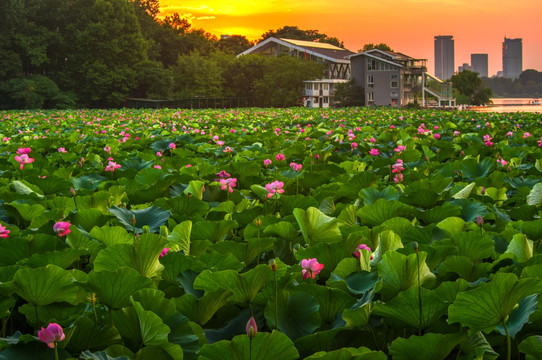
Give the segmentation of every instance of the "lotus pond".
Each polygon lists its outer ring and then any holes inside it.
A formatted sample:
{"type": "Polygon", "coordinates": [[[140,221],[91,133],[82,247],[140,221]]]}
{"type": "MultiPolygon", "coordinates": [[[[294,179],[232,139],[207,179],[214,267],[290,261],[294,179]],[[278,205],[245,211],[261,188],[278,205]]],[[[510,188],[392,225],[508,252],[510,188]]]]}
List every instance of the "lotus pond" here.
{"type": "Polygon", "coordinates": [[[201,359],[205,360],[252,359],[542,359],[542,248],[542,116],[538,114],[508,114],[351,108],[346,110],[270,109],[208,110],[92,110],[36,112],[0,112],[0,359],[201,359]]]}

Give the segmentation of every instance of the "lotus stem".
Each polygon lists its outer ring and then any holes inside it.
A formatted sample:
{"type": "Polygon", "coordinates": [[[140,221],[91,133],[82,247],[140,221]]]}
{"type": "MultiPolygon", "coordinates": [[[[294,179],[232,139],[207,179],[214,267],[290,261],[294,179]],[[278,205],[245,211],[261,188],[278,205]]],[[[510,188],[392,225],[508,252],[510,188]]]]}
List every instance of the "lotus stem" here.
{"type": "Polygon", "coordinates": [[[54,344],[55,360],[59,360],[58,352],[58,348],[57,343],[55,340],[54,344]]]}
{"type": "Polygon", "coordinates": [[[506,322],[507,321],[503,321],[503,326],[506,334],[507,340],[507,360],[511,360],[511,341],[510,334],[507,327],[506,322]]]}
{"type": "Polygon", "coordinates": [[[278,291],[277,284],[276,271],[273,271],[274,279],[274,294],[275,316],[275,329],[278,330],[278,291]]]}
{"type": "Polygon", "coordinates": [[[418,328],[419,336],[421,336],[422,330],[422,323],[423,323],[422,319],[423,315],[422,308],[421,284],[420,275],[420,266],[418,249],[416,246],[415,253],[416,251],[417,265],[417,272],[418,290],[419,310],[419,324],[418,328]]]}

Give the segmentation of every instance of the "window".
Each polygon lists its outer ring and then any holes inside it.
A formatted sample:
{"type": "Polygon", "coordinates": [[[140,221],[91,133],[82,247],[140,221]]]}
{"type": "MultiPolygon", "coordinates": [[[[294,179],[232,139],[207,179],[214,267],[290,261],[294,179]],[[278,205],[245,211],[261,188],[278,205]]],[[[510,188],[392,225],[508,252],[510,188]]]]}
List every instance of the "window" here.
{"type": "Polygon", "coordinates": [[[390,77],[391,80],[398,80],[398,74],[391,74],[390,77]]]}
{"type": "Polygon", "coordinates": [[[398,98],[399,96],[399,95],[398,91],[392,91],[391,93],[391,97],[394,98],[398,98]]]}
{"type": "Polygon", "coordinates": [[[391,85],[390,83],[391,88],[398,88],[398,81],[391,81],[391,85]]]}
{"type": "Polygon", "coordinates": [[[307,89],[305,90],[312,90],[312,83],[307,83],[305,88],[307,89]]]}
{"type": "Polygon", "coordinates": [[[324,83],[323,86],[323,90],[329,90],[329,84],[328,83],[324,83]]]}
{"type": "Polygon", "coordinates": [[[374,87],[374,76],[371,74],[370,73],[367,77],[367,86],[370,87],[374,87]]]}
{"type": "Polygon", "coordinates": [[[329,98],[327,97],[323,97],[323,103],[326,104],[329,102],[329,98]]]}
{"type": "Polygon", "coordinates": [[[319,90],[319,84],[315,83],[314,86],[314,90],[319,90]]]}
{"type": "Polygon", "coordinates": [[[374,92],[368,92],[367,95],[367,99],[368,105],[370,105],[374,103],[374,92]]]}

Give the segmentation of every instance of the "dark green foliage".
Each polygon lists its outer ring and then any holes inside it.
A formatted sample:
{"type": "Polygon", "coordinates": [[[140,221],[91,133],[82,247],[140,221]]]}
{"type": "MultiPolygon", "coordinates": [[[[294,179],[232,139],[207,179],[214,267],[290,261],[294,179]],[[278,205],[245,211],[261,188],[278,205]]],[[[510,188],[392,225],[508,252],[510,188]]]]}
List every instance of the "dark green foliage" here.
{"type": "Polygon", "coordinates": [[[465,70],[454,75],[449,79],[453,84],[453,88],[458,104],[477,105],[481,105],[488,104],[492,95],[492,90],[484,86],[485,85],[475,72],[465,70]]]}

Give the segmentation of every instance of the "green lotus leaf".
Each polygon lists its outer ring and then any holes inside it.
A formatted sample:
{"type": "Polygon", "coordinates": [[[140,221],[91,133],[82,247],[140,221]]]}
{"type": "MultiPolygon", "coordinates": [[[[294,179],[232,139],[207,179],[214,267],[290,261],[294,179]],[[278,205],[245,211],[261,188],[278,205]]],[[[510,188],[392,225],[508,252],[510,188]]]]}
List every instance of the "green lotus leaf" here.
{"type": "Polygon", "coordinates": [[[42,205],[38,204],[32,204],[24,203],[20,201],[17,200],[12,202],[3,205],[10,214],[13,214],[13,217],[20,216],[21,219],[26,222],[30,222],[34,219],[45,213],[46,209],[42,205]]]}
{"type": "Polygon", "coordinates": [[[276,235],[283,238],[291,241],[296,239],[299,233],[294,227],[292,223],[285,221],[280,221],[280,222],[266,226],[263,233],[269,235],[276,235]]]}
{"type": "Polygon", "coordinates": [[[206,324],[218,310],[227,304],[228,297],[233,293],[229,290],[225,289],[221,289],[213,292],[208,292],[200,298],[196,298],[193,294],[186,294],[181,297],[174,300],[177,310],[191,320],[202,326],[206,324]]]}
{"type": "Polygon", "coordinates": [[[91,360],[129,360],[132,358],[128,356],[126,356],[112,357],[105,352],[106,351],[101,351],[95,352],[93,353],[88,350],[81,352],[80,356],[80,359],[91,360]]]}
{"type": "Polygon", "coordinates": [[[205,217],[209,210],[209,204],[194,197],[181,196],[177,196],[172,198],[164,198],[158,199],[153,202],[155,205],[167,210],[171,211],[172,215],[171,215],[178,223],[196,217],[205,217]]]}
{"type": "Polygon", "coordinates": [[[85,250],[81,249],[65,249],[67,250],[49,252],[42,254],[34,254],[28,259],[27,266],[35,268],[43,267],[49,264],[55,265],[63,269],[66,269],[75,262],[79,260],[82,256],[88,254],[89,252],[85,250]]]}
{"type": "Polygon", "coordinates": [[[109,216],[104,215],[101,210],[93,208],[88,209],[81,209],[76,212],[71,216],[72,224],[80,227],[89,232],[94,226],[102,226],[109,220],[109,216]]]}
{"type": "Polygon", "coordinates": [[[228,270],[232,270],[239,271],[246,265],[240,261],[237,257],[230,253],[220,253],[216,251],[210,251],[212,252],[207,252],[198,257],[195,263],[199,265],[203,264],[203,269],[208,269],[213,271],[228,270]]]}
{"type": "Polygon", "coordinates": [[[405,236],[407,232],[413,228],[414,226],[410,220],[400,217],[396,217],[386,221],[379,226],[374,227],[372,231],[374,234],[378,234],[385,230],[390,230],[401,237],[405,236]]]}
{"type": "Polygon", "coordinates": [[[357,208],[356,206],[351,204],[352,205],[347,205],[341,212],[337,218],[339,227],[343,226],[350,227],[357,225],[357,215],[356,217],[357,208]]]}
{"type": "Polygon", "coordinates": [[[177,279],[179,275],[189,269],[193,262],[193,258],[187,256],[179,252],[168,252],[164,257],[160,259],[161,264],[165,267],[162,273],[162,279],[167,281],[173,284],[177,284],[177,279]]]}
{"type": "Polygon", "coordinates": [[[540,183],[535,184],[531,190],[527,197],[527,204],[533,206],[538,206],[542,205],[542,183],[538,182],[540,183]]]}
{"type": "Polygon", "coordinates": [[[495,352],[489,343],[481,332],[477,332],[472,334],[471,334],[467,340],[461,344],[460,348],[462,352],[471,356],[475,356],[479,359],[481,355],[483,359],[494,360],[498,358],[499,354],[495,352]]]}
{"type": "Polygon", "coordinates": [[[135,177],[135,180],[142,185],[149,186],[156,184],[160,180],[161,180],[167,176],[167,173],[164,173],[162,170],[154,168],[145,168],[141,169],[135,177]]]}
{"type": "Polygon", "coordinates": [[[397,234],[390,230],[386,230],[378,234],[377,241],[378,245],[374,253],[373,258],[371,261],[371,265],[376,266],[381,260],[383,255],[388,251],[392,250],[396,250],[404,247],[402,243],[401,238],[397,234]]]}
{"type": "Polygon", "coordinates": [[[484,157],[479,163],[476,159],[472,158],[461,161],[459,166],[459,170],[463,172],[463,177],[474,179],[482,177],[486,177],[489,173],[495,166],[495,160],[489,157],[484,157]]]}
{"type": "MultiPolygon", "coordinates": [[[[518,307],[513,309],[509,316],[508,320],[506,321],[506,325],[509,333],[512,338],[515,338],[516,335],[529,320],[529,316],[537,310],[537,305],[539,297],[537,293],[526,297],[519,302],[518,307]]],[[[506,331],[503,325],[498,325],[496,329],[503,335],[506,335],[506,331]]]]}
{"type": "Polygon", "coordinates": [[[524,234],[515,234],[510,242],[508,247],[505,253],[510,253],[515,254],[518,262],[524,262],[528,260],[533,257],[533,241],[528,239],[524,234]]]}
{"type": "Polygon", "coordinates": [[[346,285],[346,290],[350,291],[352,294],[359,295],[365,294],[369,290],[373,289],[378,279],[378,274],[375,272],[359,271],[359,260],[355,259],[344,259],[336,268],[334,274],[333,272],[327,283],[330,286],[341,288],[335,284],[338,282],[344,281],[346,285]],[[339,274],[344,271],[344,265],[347,263],[343,261],[353,262],[357,263],[357,269],[344,277],[339,274]]]}
{"type": "Polygon", "coordinates": [[[139,326],[143,343],[147,346],[160,345],[168,343],[168,335],[170,332],[170,328],[164,324],[161,318],[156,314],[151,311],[143,309],[140,303],[136,301],[131,296],[130,301],[135,310],[139,320],[139,326]]]}
{"type": "Polygon", "coordinates": [[[493,255],[495,245],[493,240],[486,233],[481,237],[479,233],[472,231],[467,232],[457,233],[453,235],[453,242],[457,247],[459,251],[459,255],[465,256],[473,260],[479,260],[487,258],[493,255]]]}
{"type": "Polygon", "coordinates": [[[389,186],[382,190],[381,192],[376,189],[371,187],[360,190],[358,196],[363,199],[365,206],[374,203],[377,199],[394,200],[399,200],[399,193],[397,189],[391,186],[389,186]]]}
{"type": "Polygon", "coordinates": [[[182,348],[178,345],[168,343],[164,343],[159,346],[147,346],[140,349],[136,354],[136,359],[143,359],[166,360],[183,360],[183,353],[182,348]]]}
{"type": "Polygon", "coordinates": [[[236,336],[230,341],[224,340],[211,344],[204,345],[199,352],[200,360],[246,360],[251,358],[261,360],[273,360],[277,359],[286,360],[294,360],[300,357],[291,339],[280,331],[273,331],[272,333],[258,332],[252,340],[246,335],[240,335],[236,336]]]}
{"type": "Polygon", "coordinates": [[[58,323],[67,328],[71,323],[79,318],[85,309],[85,304],[79,304],[75,306],[68,305],[64,303],[55,303],[44,306],[40,305],[36,306],[26,303],[18,307],[17,311],[25,316],[29,324],[39,329],[42,323],[58,323]],[[38,318],[36,318],[36,313],[37,311],[38,318]]]}
{"type": "Polygon", "coordinates": [[[9,237],[2,239],[0,243],[0,265],[2,267],[16,264],[19,260],[27,258],[32,255],[31,244],[29,241],[23,241],[16,237],[9,236],[9,237]]]}
{"type": "Polygon", "coordinates": [[[293,214],[294,210],[298,208],[305,211],[311,207],[318,208],[319,204],[315,198],[311,196],[306,196],[299,194],[301,195],[282,195],[280,198],[280,212],[283,214],[293,214]]]}
{"type": "Polygon", "coordinates": [[[165,238],[159,235],[153,234],[142,234],[135,237],[133,247],[131,254],[131,261],[132,265],[140,274],[149,278],[158,278],[163,268],[159,261],[159,257],[167,242],[165,238]]]}
{"type": "Polygon", "coordinates": [[[473,182],[468,185],[464,187],[460,190],[451,196],[455,199],[468,199],[472,191],[476,185],[477,184],[473,182]]]}
{"type": "Polygon", "coordinates": [[[53,175],[42,178],[35,178],[37,179],[31,182],[36,186],[46,195],[61,193],[69,193],[71,185],[72,185],[70,181],[58,177],[53,175]]]}
{"type": "MultiPolygon", "coordinates": [[[[414,191],[408,192],[408,197],[404,200],[407,204],[419,207],[426,209],[431,209],[435,205],[441,200],[441,195],[433,191],[423,188],[419,188],[414,191]]],[[[410,186],[414,186],[413,184],[410,186]]]]}
{"type": "Polygon", "coordinates": [[[542,278],[542,264],[538,264],[540,265],[535,265],[527,266],[522,270],[520,278],[524,278],[532,277],[535,278],[542,278]]]}
{"type": "Polygon", "coordinates": [[[89,273],[87,283],[89,288],[96,293],[100,303],[114,309],[119,309],[123,307],[129,306],[130,302],[129,297],[137,290],[152,286],[152,281],[144,276],[140,275],[137,271],[132,268],[126,267],[122,267],[114,271],[98,271],[94,270],[89,273]]]}
{"type": "Polygon", "coordinates": [[[360,348],[350,348],[346,347],[338,350],[331,351],[327,352],[323,351],[315,353],[310,356],[305,358],[305,360],[387,360],[385,353],[378,351],[374,351],[364,347],[360,348]]]}
{"type": "Polygon", "coordinates": [[[236,176],[240,182],[251,176],[258,176],[260,172],[261,168],[260,164],[254,162],[250,162],[244,161],[242,162],[232,162],[231,164],[233,175],[231,176],[236,176]]]}
{"type": "Polygon", "coordinates": [[[345,309],[342,314],[342,318],[345,322],[345,328],[349,329],[352,328],[359,329],[364,328],[367,326],[371,312],[371,304],[367,303],[360,306],[349,309],[345,309]]]}
{"type": "Polygon", "coordinates": [[[337,219],[329,217],[316,208],[310,206],[306,211],[298,208],[294,209],[293,213],[299,225],[306,243],[312,246],[318,243],[324,242],[329,243],[338,242],[342,240],[342,236],[337,224],[337,219]]]}
{"type": "Polygon", "coordinates": [[[98,325],[88,317],[80,317],[75,321],[74,330],[68,344],[68,350],[75,352],[80,352],[89,349],[95,349],[104,348],[116,344],[121,344],[122,340],[117,329],[110,324],[98,325]]]}
{"type": "Polygon", "coordinates": [[[327,287],[314,284],[302,284],[298,287],[304,292],[313,296],[318,302],[320,306],[319,307],[320,316],[323,324],[333,324],[339,314],[341,314],[345,309],[349,309],[356,303],[356,299],[344,291],[340,289],[327,287]]]}
{"type": "Polygon", "coordinates": [[[487,207],[483,204],[479,202],[475,201],[460,200],[456,200],[452,202],[462,207],[461,213],[461,217],[467,222],[476,221],[479,216],[483,217],[484,216],[490,214],[490,212],[487,207]]]}
{"type": "Polygon", "coordinates": [[[439,275],[443,276],[449,273],[453,273],[457,274],[461,278],[473,282],[488,276],[491,265],[490,263],[475,263],[469,258],[465,256],[461,256],[453,255],[446,259],[438,266],[437,270],[439,275]]]}
{"type": "Polygon", "coordinates": [[[158,233],[162,225],[166,224],[171,214],[169,211],[166,211],[156,206],[152,206],[141,210],[129,210],[125,208],[120,208],[116,206],[112,206],[109,210],[112,214],[116,216],[120,223],[124,225],[126,229],[133,231],[135,228],[135,232],[139,234],[143,232],[143,226],[149,226],[150,231],[154,233],[158,233]],[[135,217],[135,226],[132,222],[135,217]]]}
{"type": "Polygon", "coordinates": [[[461,213],[461,207],[447,202],[440,206],[436,206],[430,209],[425,210],[418,213],[418,217],[426,224],[436,223],[440,222],[449,217],[458,217],[461,213]]]}
{"type": "Polygon", "coordinates": [[[169,242],[172,242],[178,245],[181,251],[183,251],[185,255],[190,255],[190,239],[192,226],[192,222],[188,220],[176,225],[167,238],[169,242]]]}
{"type": "Polygon", "coordinates": [[[402,338],[398,338],[393,341],[390,347],[390,354],[394,360],[416,360],[420,359],[429,360],[444,360],[456,346],[467,339],[467,335],[463,333],[447,334],[428,333],[422,336],[412,336],[407,339],[402,338]]]}
{"type": "Polygon", "coordinates": [[[70,179],[72,183],[75,190],[77,191],[82,189],[91,190],[93,191],[99,188],[100,184],[108,179],[104,177],[97,174],[89,174],[76,178],[72,178],[70,179]]]}
{"type": "Polygon", "coordinates": [[[357,211],[357,215],[360,219],[360,224],[371,226],[377,226],[390,219],[396,217],[405,217],[413,213],[413,208],[396,200],[392,200],[378,199],[373,203],[362,207],[357,211]]]}
{"type": "Polygon", "coordinates": [[[245,304],[249,304],[269,279],[271,275],[271,270],[268,265],[262,264],[246,272],[241,274],[233,270],[228,270],[212,272],[208,270],[201,272],[194,281],[194,288],[210,292],[220,289],[228,289],[232,291],[231,301],[236,303],[245,304]]]}
{"type": "Polygon", "coordinates": [[[245,239],[246,243],[241,243],[230,241],[224,241],[214,244],[211,248],[224,255],[231,254],[235,256],[240,262],[247,264],[251,264],[255,259],[260,257],[262,253],[267,251],[273,248],[273,238],[262,238],[260,239],[245,239]]]}
{"type": "Polygon", "coordinates": [[[183,192],[188,195],[189,194],[199,200],[202,200],[204,189],[205,189],[204,182],[196,180],[192,180],[194,181],[190,181],[188,186],[183,192]]]}
{"type": "Polygon", "coordinates": [[[457,322],[464,326],[469,328],[470,332],[481,331],[488,333],[492,331],[498,326],[508,321],[508,317],[516,305],[523,299],[542,290],[542,280],[533,278],[517,279],[516,275],[509,273],[497,273],[491,282],[480,285],[475,289],[458,294],[455,301],[449,308],[449,322],[453,323],[457,322]]]}
{"type": "Polygon", "coordinates": [[[351,199],[356,199],[361,189],[368,188],[372,186],[379,178],[378,175],[368,171],[363,171],[358,173],[357,173],[349,179],[341,186],[337,195],[338,198],[345,197],[351,199]]]}
{"type": "Polygon", "coordinates": [[[235,229],[239,226],[235,221],[229,220],[223,220],[219,221],[199,221],[195,223],[192,227],[191,236],[191,241],[200,240],[209,240],[215,243],[223,240],[228,235],[231,230],[235,229]]]}
{"type": "Polygon", "coordinates": [[[122,161],[122,168],[120,169],[127,170],[131,169],[139,171],[145,168],[149,168],[150,167],[154,164],[154,160],[147,161],[137,158],[131,158],[133,159],[129,159],[122,161]]]}
{"type": "Polygon", "coordinates": [[[449,217],[437,224],[437,227],[445,231],[451,236],[455,235],[456,234],[464,232],[466,227],[466,223],[463,219],[456,217],[449,217]]]}
{"type": "Polygon", "coordinates": [[[27,195],[33,195],[40,199],[43,198],[43,195],[40,188],[26,181],[23,181],[15,180],[10,183],[10,190],[18,194],[27,195]]]}
{"type": "Polygon", "coordinates": [[[108,247],[112,245],[119,244],[133,244],[133,235],[130,235],[125,228],[118,226],[105,226],[101,227],[93,227],[90,232],[90,236],[95,239],[102,243],[108,247]]]}
{"type": "Polygon", "coordinates": [[[395,297],[386,303],[376,302],[372,311],[373,314],[386,318],[388,324],[394,325],[399,328],[408,327],[415,329],[426,329],[447,313],[448,304],[441,302],[435,292],[422,287],[420,290],[417,286],[414,286],[401,292],[395,297]],[[421,301],[421,315],[420,312],[420,299],[421,301]]]}
{"type": "Polygon", "coordinates": [[[122,267],[132,267],[132,260],[131,256],[133,248],[132,244],[125,244],[121,243],[119,244],[115,244],[101,250],[97,255],[93,263],[95,271],[114,271],[122,267]]]}
{"type": "Polygon", "coordinates": [[[522,353],[526,354],[526,360],[536,360],[542,358],[542,336],[538,335],[534,335],[528,337],[519,344],[519,349],[522,353]]]}
{"type": "Polygon", "coordinates": [[[46,267],[31,269],[21,269],[16,272],[13,278],[13,282],[12,286],[14,291],[20,296],[28,302],[34,305],[48,305],[57,302],[65,302],[72,303],[76,300],[79,290],[78,286],[74,284],[72,275],[67,271],[55,265],[47,265],[46,267]]]}
{"type": "Polygon", "coordinates": [[[521,227],[521,231],[526,234],[529,239],[541,239],[542,237],[542,219],[535,219],[537,220],[519,222],[521,227]]]}
{"type": "Polygon", "coordinates": [[[409,289],[410,287],[427,284],[431,284],[435,280],[435,276],[429,269],[425,261],[427,256],[426,252],[413,253],[407,256],[392,250],[387,252],[383,255],[382,259],[378,264],[378,273],[382,280],[382,296],[386,298],[391,298],[395,296],[400,292],[409,289]]]}
{"type": "Polygon", "coordinates": [[[92,195],[80,196],[76,196],[75,199],[77,206],[77,210],[90,209],[97,209],[103,212],[103,213],[107,213],[111,200],[111,194],[107,191],[101,191],[93,192],[92,195]]]}

